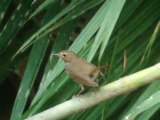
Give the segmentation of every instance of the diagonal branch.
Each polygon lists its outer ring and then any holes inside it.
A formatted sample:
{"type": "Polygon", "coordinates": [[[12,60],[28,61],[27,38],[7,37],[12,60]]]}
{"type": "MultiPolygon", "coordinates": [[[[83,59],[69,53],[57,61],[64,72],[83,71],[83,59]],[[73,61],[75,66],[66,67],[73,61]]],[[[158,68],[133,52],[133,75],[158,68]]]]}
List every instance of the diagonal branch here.
{"type": "Polygon", "coordinates": [[[81,111],[98,104],[103,101],[107,100],[119,95],[135,90],[139,87],[152,82],[160,79],[160,63],[157,64],[151,67],[138,72],[128,76],[126,76],[115,81],[102,87],[97,91],[92,91],[80,96],[67,101],[45,111],[37,114],[33,116],[26,119],[27,120],[57,120],[62,119],[68,116],[76,113],[81,111]]]}

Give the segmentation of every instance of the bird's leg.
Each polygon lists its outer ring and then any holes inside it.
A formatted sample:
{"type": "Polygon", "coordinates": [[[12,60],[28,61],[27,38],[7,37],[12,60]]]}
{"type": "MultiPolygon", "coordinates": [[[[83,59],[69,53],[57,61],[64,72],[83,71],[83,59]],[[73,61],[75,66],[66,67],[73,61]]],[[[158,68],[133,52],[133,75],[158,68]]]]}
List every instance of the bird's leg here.
{"type": "Polygon", "coordinates": [[[76,95],[77,96],[78,96],[83,92],[84,88],[85,87],[81,84],[79,84],[81,89],[76,95]]]}
{"type": "Polygon", "coordinates": [[[101,76],[103,80],[105,80],[105,76],[100,70],[100,76],[101,76]]]}
{"type": "Polygon", "coordinates": [[[95,81],[97,84],[99,81],[98,77],[95,81]]]}

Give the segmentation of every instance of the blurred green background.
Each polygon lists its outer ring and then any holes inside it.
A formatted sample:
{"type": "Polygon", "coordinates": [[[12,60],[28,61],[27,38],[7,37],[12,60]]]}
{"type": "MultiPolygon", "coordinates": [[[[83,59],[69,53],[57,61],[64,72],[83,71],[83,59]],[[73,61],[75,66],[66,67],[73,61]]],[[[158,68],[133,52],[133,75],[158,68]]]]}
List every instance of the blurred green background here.
{"type": "MultiPolygon", "coordinates": [[[[103,71],[107,79],[99,84],[104,85],[126,75],[131,74],[150,66],[154,65],[160,61],[160,1],[158,0],[74,0],[4,0],[0,0],[0,97],[0,119],[5,120],[9,119],[14,120],[25,118],[61,103],[71,98],[79,90],[79,86],[72,81],[64,70],[64,62],[51,54],[53,54],[65,49],[69,49],[75,52],[82,58],[96,65],[104,65],[109,64],[110,68],[111,69],[103,71]]],[[[160,80],[139,89],[134,92],[123,95],[102,103],[87,110],[66,118],[66,120],[125,120],[132,118],[138,120],[160,120],[160,80]],[[149,102],[145,102],[152,97],[154,98],[149,102]]]]}

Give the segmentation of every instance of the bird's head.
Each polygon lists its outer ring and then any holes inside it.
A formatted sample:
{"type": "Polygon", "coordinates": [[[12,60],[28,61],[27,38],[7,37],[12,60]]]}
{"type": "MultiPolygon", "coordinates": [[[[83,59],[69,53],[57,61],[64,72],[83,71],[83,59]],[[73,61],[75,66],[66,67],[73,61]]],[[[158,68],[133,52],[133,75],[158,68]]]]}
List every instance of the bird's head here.
{"type": "Polygon", "coordinates": [[[74,52],[67,50],[62,50],[64,51],[60,51],[59,53],[53,55],[56,55],[63,59],[65,62],[71,62],[74,57],[75,59],[76,55],[74,52]]]}

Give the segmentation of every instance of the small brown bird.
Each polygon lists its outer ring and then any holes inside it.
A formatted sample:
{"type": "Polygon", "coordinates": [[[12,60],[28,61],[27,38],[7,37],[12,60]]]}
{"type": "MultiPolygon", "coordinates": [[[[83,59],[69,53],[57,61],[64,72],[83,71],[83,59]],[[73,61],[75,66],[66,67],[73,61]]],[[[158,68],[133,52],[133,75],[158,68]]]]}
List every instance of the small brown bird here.
{"type": "Polygon", "coordinates": [[[82,93],[84,89],[84,86],[97,87],[98,87],[98,78],[99,74],[105,79],[103,74],[100,70],[101,68],[105,68],[103,67],[97,67],[94,65],[80,58],[74,53],[72,51],[66,50],[64,50],[60,52],[57,54],[53,54],[56,55],[63,59],[65,63],[66,70],[70,77],[76,82],[80,85],[81,89],[78,93],[77,95],[81,95],[79,94],[82,93]]]}

